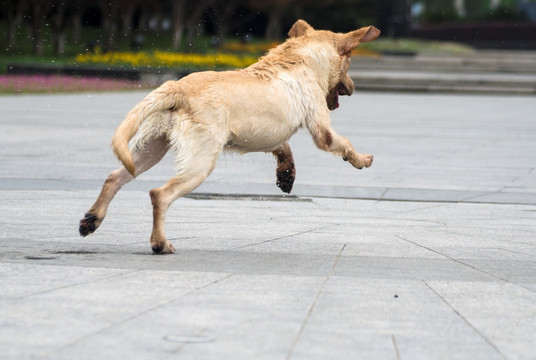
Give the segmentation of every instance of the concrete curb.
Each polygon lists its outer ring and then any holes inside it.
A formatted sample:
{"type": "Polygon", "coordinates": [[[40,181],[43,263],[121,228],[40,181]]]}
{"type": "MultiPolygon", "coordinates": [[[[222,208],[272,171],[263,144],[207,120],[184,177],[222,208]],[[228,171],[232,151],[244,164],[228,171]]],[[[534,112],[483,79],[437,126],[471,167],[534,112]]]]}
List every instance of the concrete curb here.
{"type": "Polygon", "coordinates": [[[536,94],[536,52],[514,52],[480,51],[473,54],[447,55],[431,53],[418,54],[414,56],[383,56],[378,58],[366,57],[355,58],[350,69],[350,76],[355,80],[357,89],[379,91],[471,93],[529,95],[536,94]]]}

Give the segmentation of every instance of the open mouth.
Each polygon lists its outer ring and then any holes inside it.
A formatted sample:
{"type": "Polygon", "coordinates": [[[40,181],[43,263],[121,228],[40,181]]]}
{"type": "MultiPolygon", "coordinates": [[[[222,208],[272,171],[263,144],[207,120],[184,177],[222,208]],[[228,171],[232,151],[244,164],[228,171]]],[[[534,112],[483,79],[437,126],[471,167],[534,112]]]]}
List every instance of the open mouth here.
{"type": "Polygon", "coordinates": [[[327,105],[329,110],[334,110],[338,108],[339,106],[339,95],[345,95],[349,96],[352,92],[341,82],[339,82],[328,94],[326,98],[327,105]]]}

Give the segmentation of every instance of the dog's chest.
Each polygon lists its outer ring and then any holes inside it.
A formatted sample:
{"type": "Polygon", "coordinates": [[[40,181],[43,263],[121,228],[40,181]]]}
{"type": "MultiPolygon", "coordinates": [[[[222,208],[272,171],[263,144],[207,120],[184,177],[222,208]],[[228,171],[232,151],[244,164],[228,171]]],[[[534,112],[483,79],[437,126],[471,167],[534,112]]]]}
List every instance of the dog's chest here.
{"type": "Polygon", "coordinates": [[[309,119],[314,116],[317,98],[320,94],[319,93],[317,84],[309,77],[307,73],[300,73],[296,74],[288,73],[283,73],[278,75],[277,85],[276,85],[281,94],[281,101],[287,109],[287,116],[289,122],[300,127],[304,125],[307,119],[309,119]]]}

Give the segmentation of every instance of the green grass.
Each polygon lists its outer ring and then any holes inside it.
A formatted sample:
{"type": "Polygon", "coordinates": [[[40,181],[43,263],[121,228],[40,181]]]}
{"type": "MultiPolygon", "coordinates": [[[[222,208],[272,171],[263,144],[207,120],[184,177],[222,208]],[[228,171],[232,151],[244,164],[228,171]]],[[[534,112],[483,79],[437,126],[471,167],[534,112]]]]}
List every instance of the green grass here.
{"type": "Polygon", "coordinates": [[[24,55],[11,54],[7,55],[0,55],[0,74],[4,74],[7,73],[8,67],[11,64],[39,65],[46,65],[48,66],[56,64],[57,65],[67,64],[68,58],[64,57],[60,58],[52,56],[44,56],[40,57],[32,55],[24,55]]]}

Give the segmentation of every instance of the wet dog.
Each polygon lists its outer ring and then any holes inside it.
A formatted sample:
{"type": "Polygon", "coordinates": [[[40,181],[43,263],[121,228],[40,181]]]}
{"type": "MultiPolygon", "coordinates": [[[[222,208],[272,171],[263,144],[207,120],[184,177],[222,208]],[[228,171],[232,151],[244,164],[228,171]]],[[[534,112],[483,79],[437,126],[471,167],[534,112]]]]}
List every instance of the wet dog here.
{"type": "Polygon", "coordinates": [[[213,170],[221,151],[229,150],[241,153],[254,152],[270,152],[277,158],[277,185],[284,192],[291,192],[295,176],[295,166],[288,140],[301,127],[308,129],[317,147],[340,157],[358,169],[372,166],[373,155],[358,153],[347,139],[331,129],[329,112],[339,107],[339,95],[352,95],[355,86],[348,74],[351,52],[358,44],[373,40],[379,36],[379,30],[371,26],[343,34],[314,29],[303,20],[298,20],[291,29],[287,41],[271,50],[256,63],[243,70],[220,72],[211,71],[194,73],[177,81],[168,81],[152,92],[130,111],[113,136],[112,147],[123,166],[109,175],[96,202],[80,221],[79,232],[83,237],[95,231],[104,219],[110,202],[122,186],[160,161],[168,150],[172,149],[176,153],[177,174],[163,186],[150,191],[153,210],[153,226],[150,241],[154,253],[174,253],[174,246],[165,238],[164,225],[167,209],[174,200],[189,193],[201,184],[213,170]]]}

